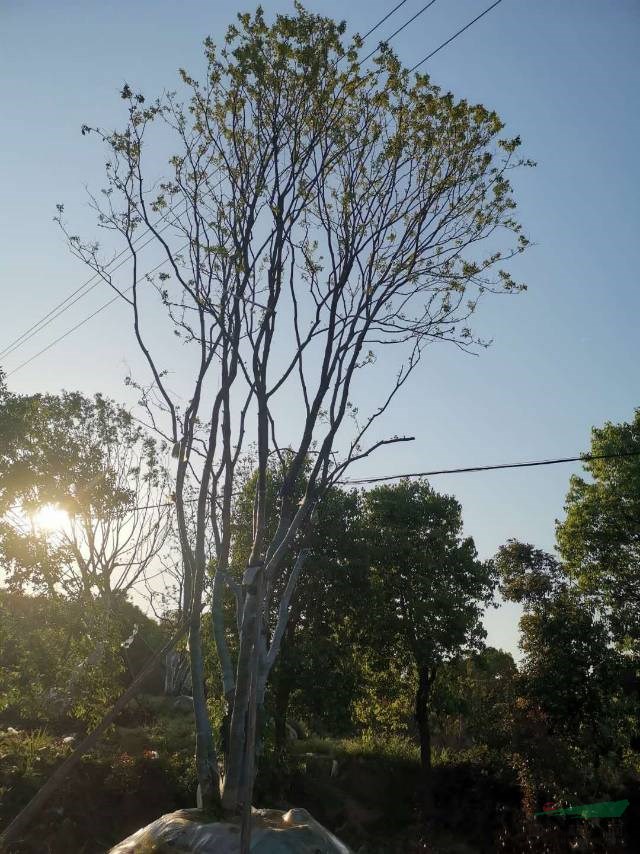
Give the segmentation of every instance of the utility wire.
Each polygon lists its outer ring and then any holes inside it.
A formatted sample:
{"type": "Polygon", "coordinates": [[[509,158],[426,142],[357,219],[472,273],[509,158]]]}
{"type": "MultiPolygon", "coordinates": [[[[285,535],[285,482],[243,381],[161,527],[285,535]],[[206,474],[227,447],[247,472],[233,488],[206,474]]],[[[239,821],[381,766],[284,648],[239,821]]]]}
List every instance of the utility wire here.
{"type": "MultiPolygon", "coordinates": [[[[67,300],[67,305],[55,313],[55,309],[42,319],[39,326],[30,334],[24,333],[21,340],[5,349],[0,355],[2,357],[9,355],[27,343],[41,332],[55,320],[97,287],[102,284],[104,280],[101,277],[96,282],[70,301],[67,300]]],[[[129,262],[129,256],[123,258],[116,266],[107,265],[103,271],[111,274],[129,262]]],[[[154,240],[155,235],[151,234],[146,241],[137,247],[137,251],[142,250],[154,240]]],[[[168,223],[162,229],[158,229],[158,234],[164,232],[172,223],[168,223]]],[[[123,254],[121,253],[110,264],[123,254]]],[[[97,272],[95,276],[101,276],[97,272]]],[[[96,311],[90,317],[95,316],[96,311]]],[[[111,300],[109,305],[115,300],[111,300]]]]}
{"type": "MultiPolygon", "coordinates": [[[[535,461],[478,466],[391,475],[368,478],[343,480],[337,482],[342,485],[361,485],[399,479],[412,478],[419,478],[440,475],[463,473],[475,473],[485,471],[553,465],[572,462],[589,462],[594,460],[627,458],[640,456],[640,450],[627,452],[619,452],[607,454],[584,454],[577,456],[535,461]]],[[[128,507],[124,511],[129,512],[152,509],[158,509],[175,506],[175,501],[172,499],[165,502],[128,507]]],[[[197,503],[198,498],[185,499],[183,503],[188,504],[197,503]]],[[[239,491],[232,494],[239,495],[239,491]]]]}
{"type": "Polygon", "coordinates": [[[394,13],[405,4],[408,0],[402,0],[402,2],[398,3],[390,12],[381,19],[369,30],[361,37],[363,42],[377,29],[394,13]]]}
{"type": "MultiPolygon", "coordinates": [[[[7,356],[25,344],[76,303],[103,282],[101,274],[97,272],[67,297],[51,309],[38,321],[7,345],[0,353],[0,358],[7,356]]],[[[105,266],[105,272],[109,270],[113,272],[125,264],[129,259],[129,248],[124,248],[105,266]],[[121,262],[113,266],[121,258],[121,262]]],[[[154,223],[154,228],[158,225],[179,207],[185,199],[179,201],[154,223]]],[[[144,249],[153,239],[154,235],[152,234],[137,250],[144,249]]],[[[158,229],[158,233],[163,233],[172,223],[168,222],[163,228],[158,229]]],[[[134,245],[145,237],[144,232],[133,241],[134,245]]],[[[147,234],[152,233],[149,228],[147,234]]]]}
{"type": "MultiPolygon", "coordinates": [[[[401,32],[434,4],[437,0],[431,0],[385,40],[387,43],[401,32]]],[[[379,47],[377,47],[372,51],[357,64],[360,65],[364,63],[376,53],[379,47]]]]}
{"type": "Polygon", "coordinates": [[[57,338],[52,341],[39,351],[5,374],[8,378],[46,352],[54,346],[104,310],[118,300],[121,296],[117,295],[111,299],[57,338]]]}
{"type": "MultiPolygon", "coordinates": [[[[103,282],[100,273],[97,272],[77,288],[63,300],[53,307],[39,320],[5,346],[0,352],[0,358],[4,358],[27,343],[71,307],[103,282]]],[[[128,248],[123,248],[106,267],[105,271],[112,267],[115,262],[121,260],[110,272],[117,270],[127,262],[130,253],[128,248]]],[[[382,18],[362,37],[363,41],[382,25],[386,20],[408,1],[403,0],[382,18]]],[[[168,209],[154,224],[154,228],[178,209],[186,200],[182,199],[168,209]]],[[[148,228],[146,233],[152,235],[139,249],[146,247],[155,237],[148,228]]],[[[108,306],[106,304],[88,317],[87,321],[108,306]]],[[[134,244],[140,241],[146,236],[143,232],[135,239],[134,244]]],[[[159,230],[159,234],[171,225],[169,221],[164,228],[159,230]]],[[[40,353],[45,352],[49,347],[43,349],[40,353]]],[[[63,336],[51,345],[64,337],[63,336]]]]}
{"type": "MultiPolygon", "coordinates": [[[[7,378],[43,354],[75,331],[122,297],[119,293],[93,312],[36,353],[7,373],[7,378]]],[[[146,273],[142,278],[136,281],[136,285],[167,263],[169,259],[165,259],[146,273]]],[[[190,245],[187,242],[177,253],[184,251],[190,245]]],[[[133,285],[131,285],[122,293],[127,293],[133,289],[133,285]]]]}
{"type": "Polygon", "coordinates": [[[448,39],[441,44],[434,50],[413,66],[409,72],[413,72],[421,65],[431,58],[442,49],[449,44],[498,5],[503,0],[497,0],[492,5],[487,8],[448,39]]]}
{"type": "Polygon", "coordinates": [[[534,461],[479,466],[397,474],[367,478],[343,480],[338,483],[345,484],[367,484],[406,478],[416,478],[459,473],[471,473],[494,470],[544,466],[573,462],[588,462],[593,460],[631,457],[640,456],[640,451],[614,453],[597,455],[584,454],[580,456],[534,461]]]}
{"type": "MultiPolygon", "coordinates": [[[[61,303],[40,321],[28,330],[0,353],[0,357],[12,352],[35,335],[77,301],[77,299],[53,317],[50,317],[51,313],[67,302],[77,293],[93,281],[94,276],[61,303]],[[25,338],[33,330],[33,334],[25,338]]],[[[116,301],[118,296],[110,300],[66,332],[8,373],[7,377],[21,369],[72,333],[116,301]]],[[[441,50],[499,4],[503,0],[498,0],[494,3],[410,69],[412,72],[441,50]]],[[[437,0],[431,0],[400,27],[386,40],[389,41],[397,35],[435,3],[437,0]]],[[[403,0],[381,19],[363,36],[363,40],[372,33],[407,1],[403,0]]],[[[376,52],[377,48],[358,63],[359,66],[368,59],[376,52]]],[[[129,250],[123,250],[114,260],[116,260],[129,250]]],[[[179,204],[170,209],[165,216],[174,210],[179,204]]],[[[153,234],[142,248],[153,239],[153,234]]],[[[89,289],[90,290],[97,286],[98,282],[89,289]]],[[[125,263],[126,258],[118,267],[125,263]]]]}

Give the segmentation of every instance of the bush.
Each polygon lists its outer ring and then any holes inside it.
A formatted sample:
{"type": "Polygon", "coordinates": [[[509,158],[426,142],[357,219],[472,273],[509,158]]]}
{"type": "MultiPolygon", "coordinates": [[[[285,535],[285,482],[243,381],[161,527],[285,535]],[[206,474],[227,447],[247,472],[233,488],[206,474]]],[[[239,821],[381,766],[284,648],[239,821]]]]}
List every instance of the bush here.
{"type": "Polygon", "coordinates": [[[0,590],[0,716],[4,721],[54,725],[61,720],[76,720],[89,727],[96,723],[121,692],[126,681],[126,671],[120,644],[131,634],[135,622],[141,627],[141,632],[149,637],[148,646],[158,645],[163,631],[130,603],[117,600],[108,612],[100,603],[83,603],[42,596],[31,596],[0,590]]]}

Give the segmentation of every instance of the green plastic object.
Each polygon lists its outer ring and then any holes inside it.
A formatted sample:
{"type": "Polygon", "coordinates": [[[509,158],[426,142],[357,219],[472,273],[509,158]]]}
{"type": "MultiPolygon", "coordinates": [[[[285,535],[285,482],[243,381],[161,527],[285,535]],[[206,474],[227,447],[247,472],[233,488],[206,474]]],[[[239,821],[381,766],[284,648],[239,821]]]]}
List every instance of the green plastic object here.
{"type": "Polygon", "coordinates": [[[612,802],[603,802],[545,811],[536,813],[535,816],[579,816],[583,818],[617,818],[621,816],[629,805],[629,801],[626,799],[612,802]]]}

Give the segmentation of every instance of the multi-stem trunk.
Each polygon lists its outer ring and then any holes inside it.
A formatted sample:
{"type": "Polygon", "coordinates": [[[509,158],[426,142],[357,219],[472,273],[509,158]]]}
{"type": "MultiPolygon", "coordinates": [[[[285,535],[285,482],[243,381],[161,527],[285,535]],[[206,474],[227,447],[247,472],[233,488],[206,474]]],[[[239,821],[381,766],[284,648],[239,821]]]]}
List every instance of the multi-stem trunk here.
{"type": "Polygon", "coordinates": [[[258,653],[256,641],[262,592],[262,565],[247,568],[245,575],[245,593],[236,675],[236,680],[231,719],[222,798],[222,804],[225,810],[232,813],[237,812],[241,805],[247,782],[244,778],[244,768],[246,756],[249,703],[252,681],[257,675],[256,660],[258,653]]]}
{"type": "Polygon", "coordinates": [[[207,709],[204,685],[204,669],[202,649],[200,607],[193,607],[189,627],[188,643],[191,674],[194,714],[196,733],[196,766],[197,776],[203,808],[210,809],[219,803],[220,799],[219,779],[216,754],[211,726],[207,709]]]}

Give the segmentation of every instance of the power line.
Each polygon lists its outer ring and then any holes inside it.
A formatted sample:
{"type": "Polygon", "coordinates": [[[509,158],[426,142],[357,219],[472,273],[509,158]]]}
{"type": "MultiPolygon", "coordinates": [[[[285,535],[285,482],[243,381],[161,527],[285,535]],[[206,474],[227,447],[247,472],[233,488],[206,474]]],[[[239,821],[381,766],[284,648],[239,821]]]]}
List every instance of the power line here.
{"type": "MultiPolygon", "coordinates": [[[[7,373],[7,378],[46,352],[58,343],[64,339],[115,302],[122,297],[119,293],[89,315],[55,339],[35,354],[7,373]]],[[[155,272],[161,267],[169,261],[165,259],[146,273],[143,277],[143,279],[155,272]]],[[[177,252],[182,252],[190,245],[187,243],[177,252]]],[[[133,284],[124,291],[124,294],[133,289],[133,284]]],[[[138,279],[136,285],[142,280],[138,279]]]]}
{"type": "MultiPolygon", "coordinates": [[[[38,334],[81,299],[97,287],[103,280],[100,273],[96,273],[59,303],[48,311],[43,317],[5,347],[0,353],[0,358],[5,357],[21,347],[38,334]]],[[[109,270],[113,272],[123,266],[129,259],[129,248],[124,248],[105,266],[105,272],[109,270]],[[113,266],[124,255],[125,257],[117,265],[113,266]]],[[[180,200],[154,223],[154,228],[158,225],[179,207],[185,200],[180,200]]],[[[148,240],[138,248],[143,250],[153,239],[154,235],[152,233],[148,240]]],[[[144,238],[144,232],[133,241],[134,245],[144,238]]],[[[165,231],[172,224],[168,222],[158,233],[165,231]]],[[[148,228],[147,235],[152,231],[148,228]]]]}
{"type": "MultiPolygon", "coordinates": [[[[437,0],[430,0],[430,1],[385,40],[387,43],[401,32],[434,4],[437,0]]],[[[372,51],[357,64],[360,65],[373,56],[379,48],[377,47],[372,51]]]]}
{"type": "MultiPolygon", "coordinates": [[[[8,347],[8,348],[0,354],[0,358],[9,355],[26,344],[35,337],[54,321],[97,287],[104,282],[100,277],[96,282],[70,301],[66,301],[67,305],[55,313],[51,312],[43,318],[40,325],[30,334],[24,333],[21,340],[17,343],[8,347]]],[[[129,257],[125,257],[119,263],[112,267],[106,266],[105,272],[113,273],[129,261],[129,257]]],[[[138,251],[144,248],[153,241],[155,235],[151,235],[138,249],[138,251]]],[[[91,315],[89,319],[103,309],[101,308],[91,315]]],[[[158,233],[162,233],[168,226],[159,230],[158,233]]],[[[116,300],[113,298],[108,304],[109,305],[116,300]]],[[[46,347],[42,352],[46,351],[50,347],[46,347]]]]}
{"type": "MultiPolygon", "coordinates": [[[[77,288],[63,300],[54,306],[39,320],[5,346],[0,352],[0,358],[4,358],[20,348],[43,330],[80,300],[103,282],[101,274],[97,272],[77,288]]],[[[120,251],[104,269],[114,272],[126,263],[130,255],[128,247],[120,251]],[[121,259],[120,263],[113,267],[114,263],[121,259]]],[[[377,29],[408,0],[403,0],[382,18],[362,37],[363,41],[377,29]]],[[[181,200],[174,205],[154,223],[153,229],[179,208],[186,200],[181,200]]],[[[145,248],[154,238],[151,227],[146,233],[152,235],[139,249],[145,248]]],[[[134,244],[142,240],[146,234],[142,233],[134,240],[134,244]]],[[[87,320],[94,316],[107,306],[107,304],[92,314],[87,320]]],[[[160,234],[171,225],[169,221],[164,228],[159,230],[160,234]]],[[[46,352],[47,348],[39,352],[46,352]]]]}
{"type": "Polygon", "coordinates": [[[407,2],[407,0],[401,0],[390,12],[381,19],[370,29],[361,37],[363,42],[377,29],[393,14],[407,2]]]}
{"type": "Polygon", "coordinates": [[[15,373],[46,352],[54,346],[104,310],[119,299],[119,295],[117,295],[68,330],[50,343],[6,374],[7,378],[11,376],[15,373]]]}
{"type": "Polygon", "coordinates": [[[640,451],[595,455],[584,454],[576,457],[568,457],[544,460],[468,467],[388,475],[368,478],[353,479],[338,481],[342,484],[359,485],[406,478],[417,478],[460,473],[471,473],[494,470],[544,466],[573,462],[588,462],[593,460],[631,457],[640,455],[640,451]]]}
{"type": "MultiPolygon", "coordinates": [[[[579,456],[567,457],[534,461],[488,465],[388,475],[368,478],[352,479],[337,481],[341,485],[361,485],[399,479],[424,477],[462,473],[474,473],[487,471],[553,465],[574,462],[588,462],[596,460],[609,459],[627,458],[640,456],[640,450],[636,451],[620,452],[605,454],[583,454],[579,456]]],[[[175,501],[171,499],[167,501],[124,508],[125,512],[175,507],[175,501]]],[[[183,504],[191,504],[199,502],[199,498],[189,498],[183,500],[183,504]]],[[[241,492],[233,492],[234,496],[241,492]]]]}
{"type": "MultiPolygon", "coordinates": [[[[90,283],[101,274],[95,274],[84,285],[77,289],[65,300],[53,309],[42,319],[19,337],[0,353],[0,357],[9,354],[30,340],[80,299],[96,287],[100,280],[88,290],[52,317],[51,314],[71,299],[90,283]]],[[[114,297],[80,322],[12,370],[7,373],[7,377],[21,369],[65,338],[112,304],[117,301],[118,297],[114,297]]],[[[409,70],[413,71],[451,42],[499,4],[503,0],[498,0],[494,3],[409,70]]],[[[431,0],[393,33],[387,40],[391,40],[432,6],[437,0],[431,0]]],[[[363,41],[370,35],[407,1],[403,0],[385,16],[376,23],[363,37],[363,41]]],[[[358,67],[373,55],[376,51],[374,50],[358,63],[358,67]]],[[[129,251],[125,249],[115,257],[111,263],[129,251]]],[[[155,235],[152,234],[142,248],[152,241],[155,235]]],[[[118,268],[127,261],[126,257],[114,270],[118,268]]],[[[165,216],[177,208],[179,204],[169,210],[165,216]]],[[[161,221],[163,217],[155,223],[161,221]]]]}
{"type": "Polygon", "coordinates": [[[458,31],[448,39],[441,44],[434,50],[413,66],[409,72],[413,72],[421,65],[431,58],[442,49],[449,44],[498,5],[503,0],[496,0],[495,2],[458,31]]]}

